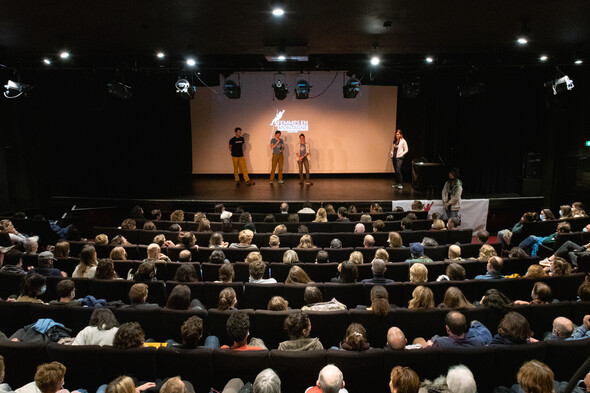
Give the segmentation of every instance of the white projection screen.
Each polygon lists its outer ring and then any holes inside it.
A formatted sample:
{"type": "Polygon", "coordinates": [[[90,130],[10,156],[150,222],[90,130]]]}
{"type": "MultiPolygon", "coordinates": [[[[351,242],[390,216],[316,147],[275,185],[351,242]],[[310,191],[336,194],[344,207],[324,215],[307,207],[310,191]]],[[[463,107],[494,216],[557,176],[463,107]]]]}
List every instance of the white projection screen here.
{"type": "MultiPolygon", "coordinates": [[[[277,125],[271,125],[278,113],[283,112],[278,124],[285,142],[284,173],[298,173],[295,151],[299,148],[299,130],[308,126],[305,134],[311,150],[310,169],[312,173],[383,173],[393,171],[389,153],[396,126],[397,102],[397,86],[363,86],[359,95],[353,99],[343,98],[343,72],[314,72],[310,74],[285,73],[284,77],[290,92],[283,101],[274,98],[273,85],[276,73],[268,72],[240,73],[241,99],[229,99],[223,93],[223,82],[216,88],[198,87],[191,105],[192,147],[192,174],[223,174],[234,173],[228,145],[236,127],[241,127],[245,140],[244,153],[249,173],[261,174],[270,172],[272,154],[269,143],[277,129],[277,125]],[[311,86],[309,99],[296,99],[293,90],[297,80],[306,79],[311,86]]],[[[237,81],[235,75],[231,79],[237,81]]]]}

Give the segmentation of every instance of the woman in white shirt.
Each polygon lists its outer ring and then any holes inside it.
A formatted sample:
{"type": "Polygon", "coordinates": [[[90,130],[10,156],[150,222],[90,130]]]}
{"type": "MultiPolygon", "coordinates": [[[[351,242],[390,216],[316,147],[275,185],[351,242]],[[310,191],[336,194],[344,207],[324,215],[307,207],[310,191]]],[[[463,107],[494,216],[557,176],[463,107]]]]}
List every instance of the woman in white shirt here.
{"type": "Polygon", "coordinates": [[[97,254],[95,248],[92,246],[85,246],[82,250],[80,254],[80,263],[76,267],[71,277],[80,278],[94,278],[96,273],[97,265],[97,254]]]}
{"type": "Polygon", "coordinates": [[[402,174],[402,168],[403,160],[404,156],[408,153],[408,145],[402,134],[402,130],[398,129],[395,134],[395,138],[392,144],[392,148],[390,152],[390,156],[393,162],[395,179],[397,184],[392,185],[393,188],[397,188],[402,189],[403,187],[402,183],[403,179],[402,174]]]}
{"type": "Polygon", "coordinates": [[[80,331],[71,345],[111,345],[112,347],[114,337],[118,330],[119,323],[110,309],[102,307],[95,309],[92,314],[88,326],[80,331]]]}

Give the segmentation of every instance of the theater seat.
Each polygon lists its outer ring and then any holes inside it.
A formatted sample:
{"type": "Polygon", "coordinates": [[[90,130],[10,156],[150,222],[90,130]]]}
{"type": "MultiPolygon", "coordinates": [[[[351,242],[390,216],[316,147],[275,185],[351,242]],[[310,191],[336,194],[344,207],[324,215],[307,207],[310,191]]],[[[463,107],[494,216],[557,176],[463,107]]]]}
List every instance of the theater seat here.
{"type": "MultiPolygon", "coordinates": [[[[182,343],[180,332],[182,324],[189,318],[192,316],[199,316],[203,321],[203,331],[208,332],[207,323],[207,310],[174,310],[162,309],[161,314],[160,336],[165,338],[163,340],[172,339],[179,343],[182,343]]],[[[202,339],[204,342],[206,335],[202,339]]]]}
{"type": "Polygon", "coordinates": [[[38,365],[49,361],[46,349],[47,343],[29,343],[6,341],[0,341],[0,354],[4,356],[5,368],[5,377],[4,381],[10,385],[15,389],[31,382],[33,379],[38,365]]]}
{"type": "Polygon", "coordinates": [[[254,315],[255,323],[255,328],[256,330],[251,333],[256,337],[263,338],[267,348],[272,349],[278,348],[279,343],[288,339],[286,331],[284,329],[284,321],[289,314],[298,312],[298,310],[278,311],[256,310],[254,315]]]}
{"type": "Polygon", "coordinates": [[[309,387],[315,385],[320,371],[326,364],[326,350],[301,352],[293,351],[288,351],[270,350],[270,362],[269,366],[278,374],[281,381],[281,386],[283,391],[296,392],[303,392],[309,387]]]}
{"type": "Polygon", "coordinates": [[[440,352],[440,364],[438,368],[441,375],[446,375],[447,370],[452,366],[459,365],[464,365],[472,371],[477,384],[478,392],[489,391],[493,386],[497,386],[495,382],[496,373],[493,370],[494,347],[482,347],[480,348],[472,348],[466,349],[460,348],[456,349],[446,348],[440,352]]]}
{"type": "Polygon", "coordinates": [[[510,386],[516,383],[516,375],[520,367],[527,361],[534,359],[538,359],[542,360],[546,358],[546,353],[547,343],[543,342],[519,345],[510,345],[494,346],[494,363],[491,370],[494,370],[494,381],[495,386],[510,386]]]}
{"type": "MultiPolygon", "coordinates": [[[[245,381],[253,382],[259,372],[269,367],[269,351],[265,350],[249,351],[236,351],[229,349],[218,349],[213,351],[212,360],[213,368],[214,372],[212,378],[213,387],[217,390],[221,392],[228,381],[233,378],[239,378],[245,381]]],[[[285,382],[281,379],[282,384],[285,382]]]]}
{"type": "Polygon", "coordinates": [[[386,392],[388,387],[387,382],[382,378],[383,374],[383,349],[373,349],[361,352],[330,349],[327,352],[327,364],[333,364],[341,370],[344,376],[345,384],[346,389],[350,392],[386,392]]]}
{"type": "Polygon", "coordinates": [[[323,294],[324,284],[316,282],[317,283],[305,285],[293,284],[284,284],[284,297],[289,303],[289,307],[293,309],[299,309],[305,305],[304,298],[304,294],[306,286],[317,286],[323,294]]]}
{"type": "Polygon", "coordinates": [[[247,282],[244,286],[244,291],[245,303],[244,307],[254,309],[267,309],[268,303],[273,296],[284,296],[284,283],[268,284],[264,284],[260,283],[256,284],[247,282]]]}
{"type": "Polygon", "coordinates": [[[158,342],[166,341],[167,337],[162,337],[161,320],[161,309],[157,307],[146,309],[128,308],[126,307],[115,310],[115,315],[118,321],[122,324],[128,322],[138,322],[143,329],[146,335],[146,339],[151,338],[158,342]]]}
{"type": "Polygon", "coordinates": [[[162,347],[157,350],[157,359],[158,379],[164,379],[173,376],[180,376],[183,380],[187,380],[193,384],[196,392],[208,392],[211,387],[212,361],[212,356],[213,350],[209,348],[199,348],[191,350],[162,347]]]}
{"type": "Polygon", "coordinates": [[[363,288],[363,284],[359,283],[344,284],[336,283],[324,283],[324,300],[327,301],[331,300],[332,298],[336,298],[340,302],[344,304],[349,308],[353,308],[357,306],[359,299],[363,298],[364,289],[363,288]]]}
{"type": "MultiPolygon", "coordinates": [[[[441,350],[435,348],[426,348],[418,350],[384,350],[384,376],[382,381],[389,383],[391,370],[396,366],[409,367],[417,373],[421,380],[428,379],[433,380],[446,370],[439,370],[441,350]]],[[[408,336],[408,332],[404,331],[408,339],[408,343],[412,343],[408,336]]]]}
{"type": "Polygon", "coordinates": [[[219,294],[224,288],[229,287],[233,288],[235,290],[239,307],[244,304],[243,283],[241,282],[224,283],[204,282],[204,299],[200,299],[207,309],[214,308],[218,306],[219,300],[219,294]]]}
{"type": "Polygon", "coordinates": [[[350,319],[349,312],[345,310],[340,310],[336,311],[305,311],[309,316],[312,327],[310,337],[318,337],[324,348],[328,348],[332,346],[339,346],[340,342],[344,337],[346,330],[350,323],[350,319]]]}
{"type": "Polygon", "coordinates": [[[96,345],[85,346],[75,345],[65,345],[54,343],[49,343],[46,348],[49,358],[53,361],[57,361],[63,364],[67,369],[66,377],[67,385],[72,390],[80,388],[86,389],[90,391],[94,391],[102,384],[106,382],[102,375],[102,369],[99,357],[100,346],[96,345]]]}
{"type": "Polygon", "coordinates": [[[99,356],[102,367],[103,381],[111,381],[121,375],[126,375],[137,378],[140,381],[153,381],[157,376],[157,349],[152,347],[145,347],[126,349],[120,349],[108,346],[102,346],[99,352],[99,356]]]}
{"type": "Polygon", "coordinates": [[[387,342],[387,333],[390,327],[396,326],[395,316],[396,314],[392,312],[385,316],[377,316],[372,311],[356,309],[352,309],[349,311],[351,323],[360,323],[367,330],[367,341],[375,348],[383,348],[387,342]]]}

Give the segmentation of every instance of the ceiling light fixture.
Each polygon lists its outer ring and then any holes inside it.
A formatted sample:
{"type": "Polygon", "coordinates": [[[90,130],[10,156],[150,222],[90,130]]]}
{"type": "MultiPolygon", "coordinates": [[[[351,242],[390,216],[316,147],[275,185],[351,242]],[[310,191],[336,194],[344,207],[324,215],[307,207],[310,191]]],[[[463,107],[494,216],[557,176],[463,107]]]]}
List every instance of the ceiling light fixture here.
{"type": "Polygon", "coordinates": [[[311,88],[307,80],[301,79],[299,80],[298,80],[296,85],[295,90],[296,99],[308,99],[309,97],[309,92],[311,88]]]}
{"type": "Polygon", "coordinates": [[[48,58],[44,58],[43,57],[42,62],[47,65],[51,65],[52,63],[50,59],[48,58]]]}
{"type": "Polygon", "coordinates": [[[583,60],[578,58],[578,60],[577,58],[574,62],[574,64],[579,65],[583,64],[583,60]]]}
{"type": "Polygon", "coordinates": [[[165,53],[160,51],[161,52],[157,52],[156,57],[159,59],[163,59],[165,57],[165,53]]]}
{"type": "Polygon", "coordinates": [[[194,86],[191,86],[190,82],[187,79],[183,78],[179,78],[176,82],[175,84],[176,92],[180,98],[188,100],[193,99],[195,94],[195,90],[196,90],[194,86]]]}
{"type": "Polygon", "coordinates": [[[196,65],[196,61],[192,58],[190,58],[186,60],[186,64],[191,67],[195,66],[196,65]]]}
{"type": "Polygon", "coordinates": [[[346,82],[346,83],[343,87],[343,96],[344,98],[349,99],[356,98],[359,93],[360,93],[361,89],[361,85],[360,81],[353,76],[346,82]]]}
{"type": "Polygon", "coordinates": [[[518,37],[517,40],[518,44],[522,45],[526,45],[528,43],[528,39],[524,36],[520,36],[522,37],[518,37]]]}
{"type": "Polygon", "coordinates": [[[272,14],[275,16],[279,17],[283,16],[285,12],[283,8],[278,6],[274,8],[273,7],[272,14]]]}
{"type": "Polygon", "coordinates": [[[377,56],[372,56],[370,60],[371,65],[375,66],[380,64],[380,58],[377,56]]]}
{"type": "Polygon", "coordinates": [[[521,28],[520,32],[518,35],[516,41],[519,45],[523,46],[527,44],[528,44],[530,37],[530,31],[528,27],[529,18],[524,17],[520,19],[521,28]]]}
{"type": "Polygon", "coordinates": [[[277,60],[282,62],[285,61],[286,61],[286,56],[284,55],[279,55],[277,58],[277,60]]]}
{"type": "Polygon", "coordinates": [[[430,56],[429,56],[425,58],[425,61],[428,63],[432,63],[434,62],[434,58],[430,56]]]}
{"type": "Polygon", "coordinates": [[[540,61],[544,62],[548,60],[548,56],[546,55],[541,55],[539,58],[540,61]]]}
{"type": "Polygon", "coordinates": [[[59,57],[62,59],[68,59],[70,57],[70,53],[67,51],[62,51],[61,53],[60,51],[59,57]]]}
{"type": "Polygon", "coordinates": [[[283,73],[279,72],[274,75],[274,83],[272,86],[274,90],[274,96],[279,100],[284,100],[288,94],[288,90],[286,85],[284,81],[285,80],[285,76],[283,73]]]}

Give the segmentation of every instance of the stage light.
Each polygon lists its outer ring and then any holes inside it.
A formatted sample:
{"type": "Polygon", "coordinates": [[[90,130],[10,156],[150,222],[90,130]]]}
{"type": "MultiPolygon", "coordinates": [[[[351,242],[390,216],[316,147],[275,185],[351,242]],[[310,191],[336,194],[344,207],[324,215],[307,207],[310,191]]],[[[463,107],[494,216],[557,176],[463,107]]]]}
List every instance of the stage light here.
{"type": "Polygon", "coordinates": [[[361,84],[359,80],[353,77],[346,82],[346,83],[343,87],[343,97],[346,98],[356,98],[357,96],[360,92],[361,88],[361,84]]]}
{"type": "Polygon", "coordinates": [[[539,58],[540,61],[544,62],[548,60],[548,56],[544,55],[541,55],[539,58]]]}
{"type": "Polygon", "coordinates": [[[521,45],[526,45],[528,42],[528,38],[524,36],[521,36],[517,38],[517,43],[521,45]]]}
{"type": "Polygon", "coordinates": [[[573,90],[574,86],[574,82],[557,67],[556,68],[556,74],[555,79],[544,83],[544,87],[555,95],[559,93],[565,92],[573,90]]]}
{"type": "Polygon", "coordinates": [[[309,95],[309,91],[311,87],[307,81],[302,79],[298,80],[296,86],[295,91],[296,99],[308,99],[309,95]]]}
{"type": "Polygon", "coordinates": [[[26,96],[30,90],[30,85],[23,84],[19,82],[15,82],[11,80],[8,80],[6,85],[4,85],[5,90],[4,95],[7,98],[12,99],[17,98],[21,96],[26,96]]]}
{"type": "Polygon", "coordinates": [[[275,74],[275,80],[273,85],[272,86],[274,90],[274,94],[277,99],[280,100],[284,100],[288,94],[288,90],[284,80],[285,75],[279,72],[280,73],[275,74]]]}
{"type": "Polygon", "coordinates": [[[283,16],[285,12],[283,8],[279,6],[275,6],[277,7],[273,8],[272,13],[274,16],[279,17],[283,16]]]}
{"type": "Polygon", "coordinates": [[[277,60],[282,62],[286,61],[286,56],[284,55],[279,55],[277,58],[277,60]]]}
{"type": "Polygon", "coordinates": [[[133,88],[123,83],[116,80],[114,80],[107,83],[106,86],[108,94],[115,96],[124,100],[128,100],[132,98],[133,92],[133,88]]]}
{"type": "Polygon", "coordinates": [[[224,86],[224,94],[230,99],[239,99],[241,96],[241,87],[232,80],[226,80],[224,86]]]}
{"type": "Polygon", "coordinates": [[[163,52],[157,52],[156,57],[159,59],[163,59],[165,57],[165,53],[163,52]]]}
{"type": "Polygon", "coordinates": [[[180,98],[189,100],[194,98],[195,92],[195,87],[191,85],[189,81],[183,78],[181,78],[176,81],[175,85],[176,89],[176,92],[180,98]]]}
{"type": "Polygon", "coordinates": [[[579,65],[583,64],[583,60],[581,59],[576,59],[574,62],[574,64],[579,65]]]}
{"type": "Polygon", "coordinates": [[[425,61],[428,63],[432,63],[434,62],[434,58],[430,56],[429,56],[425,58],[425,61]]]}
{"type": "Polygon", "coordinates": [[[68,51],[62,51],[61,53],[60,51],[59,57],[64,60],[69,58],[70,54],[68,51]]]}
{"type": "Polygon", "coordinates": [[[43,58],[43,60],[42,60],[44,64],[49,65],[53,64],[52,63],[50,59],[48,58],[43,58]]]}
{"type": "Polygon", "coordinates": [[[520,19],[521,28],[520,31],[517,36],[516,41],[518,45],[523,46],[529,43],[530,37],[530,30],[528,27],[529,19],[528,17],[524,17],[520,19]]]}
{"type": "Polygon", "coordinates": [[[196,61],[194,59],[190,58],[186,60],[186,64],[191,67],[195,66],[196,65],[196,61]]]}
{"type": "Polygon", "coordinates": [[[370,63],[374,66],[378,65],[380,62],[380,58],[378,56],[374,56],[370,59],[370,63]]]}

